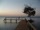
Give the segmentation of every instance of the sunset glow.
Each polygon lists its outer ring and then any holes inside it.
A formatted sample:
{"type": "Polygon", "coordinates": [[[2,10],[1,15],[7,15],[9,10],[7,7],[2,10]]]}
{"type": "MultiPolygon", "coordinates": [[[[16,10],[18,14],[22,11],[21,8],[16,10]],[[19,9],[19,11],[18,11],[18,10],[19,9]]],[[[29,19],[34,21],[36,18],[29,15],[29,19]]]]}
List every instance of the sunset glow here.
{"type": "Polygon", "coordinates": [[[38,0],[1,0],[1,2],[0,2],[0,16],[25,16],[26,14],[23,13],[24,7],[25,7],[25,4],[30,5],[31,7],[36,8],[35,12],[36,11],[36,16],[40,16],[40,14],[39,14],[40,13],[40,2],[38,0]],[[38,12],[39,12],[39,13],[38,12]]]}

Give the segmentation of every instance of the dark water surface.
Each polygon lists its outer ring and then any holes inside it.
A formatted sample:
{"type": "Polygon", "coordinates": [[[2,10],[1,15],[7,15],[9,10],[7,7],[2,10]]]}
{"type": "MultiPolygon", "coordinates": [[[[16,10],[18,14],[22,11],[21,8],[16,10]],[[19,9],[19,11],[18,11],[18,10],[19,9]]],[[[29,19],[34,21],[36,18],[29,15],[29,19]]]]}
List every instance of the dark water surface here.
{"type": "Polygon", "coordinates": [[[37,28],[35,29],[40,30],[40,18],[31,18],[34,20],[33,25],[37,28]]]}
{"type": "MultiPolygon", "coordinates": [[[[14,23],[9,23],[5,24],[3,20],[4,20],[4,17],[0,17],[0,30],[15,30],[16,26],[17,28],[18,23],[16,24],[14,20],[14,23]]],[[[33,21],[33,25],[37,28],[35,29],[40,30],[40,18],[32,18],[34,22],[33,21]]],[[[29,19],[28,17],[27,19],[29,19]]]]}

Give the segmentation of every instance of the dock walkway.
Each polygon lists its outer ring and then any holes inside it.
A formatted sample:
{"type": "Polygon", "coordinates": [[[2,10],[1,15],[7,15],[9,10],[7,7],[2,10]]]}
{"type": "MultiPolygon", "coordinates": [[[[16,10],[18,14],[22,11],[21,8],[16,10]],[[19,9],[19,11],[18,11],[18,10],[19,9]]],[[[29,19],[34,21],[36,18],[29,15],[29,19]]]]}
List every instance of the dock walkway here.
{"type": "Polygon", "coordinates": [[[27,20],[22,20],[22,22],[21,20],[15,30],[36,30],[36,28],[32,26],[32,23],[30,26],[30,22],[26,21],[27,20]]]}
{"type": "Polygon", "coordinates": [[[11,24],[13,20],[15,20],[17,24],[18,19],[19,21],[26,18],[17,17],[17,18],[10,17],[12,18],[8,17],[4,17],[6,18],[3,20],[6,24],[8,20],[9,20],[11,24]]]}

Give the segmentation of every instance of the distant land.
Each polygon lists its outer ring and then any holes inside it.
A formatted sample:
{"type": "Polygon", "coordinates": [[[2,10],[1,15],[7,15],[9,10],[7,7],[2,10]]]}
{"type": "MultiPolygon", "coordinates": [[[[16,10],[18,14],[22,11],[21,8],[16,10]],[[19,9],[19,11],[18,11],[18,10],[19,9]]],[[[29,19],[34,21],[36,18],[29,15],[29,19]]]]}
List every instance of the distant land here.
{"type": "MultiPolygon", "coordinates": [[[[21,18],[25,18],[29,16],[0,16],[1,17],[6,17],[15,18],[20,17],[21,18]]],[[[31,16],[31,18],[40,18],[40,16],[31,16]]]]}

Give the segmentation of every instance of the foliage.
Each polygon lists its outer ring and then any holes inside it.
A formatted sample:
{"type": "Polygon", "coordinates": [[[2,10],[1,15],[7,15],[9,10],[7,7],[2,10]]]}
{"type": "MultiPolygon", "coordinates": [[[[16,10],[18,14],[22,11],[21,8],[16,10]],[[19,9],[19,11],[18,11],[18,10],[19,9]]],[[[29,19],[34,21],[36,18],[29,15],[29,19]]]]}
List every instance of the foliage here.
{"type": "Polygon", "coordinates": [[[29,15],[27,16],[34,16],[35,15],[35,11],[34,8],[29,7],[25,7],[24,9],[24,13],[27,14],[29,15]]]}

